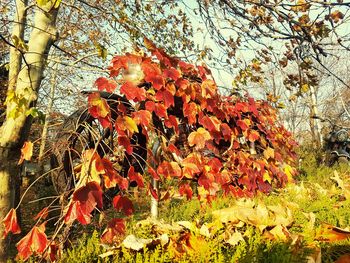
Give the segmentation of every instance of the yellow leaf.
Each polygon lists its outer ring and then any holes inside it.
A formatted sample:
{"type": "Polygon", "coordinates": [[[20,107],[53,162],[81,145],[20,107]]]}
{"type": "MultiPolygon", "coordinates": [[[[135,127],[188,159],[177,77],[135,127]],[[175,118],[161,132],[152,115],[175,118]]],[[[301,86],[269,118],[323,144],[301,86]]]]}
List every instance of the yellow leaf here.
{"type": "Polygon", "coordinates": [[[201,228],[200,229],[200,234],[206,237],[210,238],[211,235],[208,227],[206,224],[203,224],[201,228]]]}
{"type": "Polygon", "coordinates": [[[237,231],[236,231],[231,235],[230,235],[229,239],[225,240],[226,242],[227,243],[233,246],[237,245],[240,241],[246,242],[245,241],[241,233],[237,231]]]}
{"type": "Polygon", "coordinates": [[[80,176],[79,185],[83,185],[87,182],[94,181],[100,184],[101,180],[100,174],[101,175],[105,173],[105,171],[100,156],[96,153],[94,149],[87,149],[89,150],[85,150],[82,154],[82,164],[80,176]]]}
{"type": "Polygon", "coordinates": [[[287,176],[288,180],[288,182],[293,182],[293,177],[295,173],[295,168],[294,168],[289,165],[285,164],[284,167],[284,171],[287,176]]]}
{"type": "Polygon", "coordinates": [[[284,240],[288,240],[290,237],[290,233],[285,226],[279,225],[278,225],[274,227],[274,228],[269,231],[274,237],[274,238],[284,240]]]}
{"type": "Polygon", "coordinates": [[[264,171],[266,172],[263,174],[263,180],[269,182],[271,185],[272,179],[270,175],[269,175],[268,171],[264,171]]]}
{"type": "Polygon", "coordinates": [[[309,90],[309,85],[307,84],[303,84],[301,87],[301,91],[304,93],[308,92],[309,90]]]}
{"type": "Polygon", "coordinates": [[[268,147],[264,150],[263,154],[266,160],[270,159],[271,158],[273,159],[275,157],[274,153],[274,149],[270,147],[268,147]]]}
{"type": "Polygon", "coordinates": [[[344,182],[343,181],[339,176],[338,172],[335,169],[334,174],[334,176],[329,178],[333,180],[337,183],[338,187],[342,189],[343,190],[345,190],[344,182]]]}
{"type": "Polygon", "coordinates": [[[137,132],[139,132],[136,122],[130,117],[129,116],[125,116],[124,118],[125,122],[125,125],[128,130],[132,133],[137,132]]]}

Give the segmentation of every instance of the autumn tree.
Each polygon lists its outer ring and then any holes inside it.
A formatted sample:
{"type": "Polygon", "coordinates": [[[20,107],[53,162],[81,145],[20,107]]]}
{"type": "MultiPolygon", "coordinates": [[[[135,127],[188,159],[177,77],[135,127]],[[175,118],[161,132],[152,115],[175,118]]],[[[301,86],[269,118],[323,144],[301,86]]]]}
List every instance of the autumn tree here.
{"type": "MultiPolygon", "coordinates": [[[[102,210],[110,201],[116,211],[121,212],[126,216],[110,219],[100,239],[105,243],[113,243],[125,234],[125,221],[134,211],[133,203],[129,198],[128,188],[134,181],[139,188],[148,188],[148,192],[156,199],[162,198],[150,182],[150,178],[163,183],[169,180],[177,184],[179,193],[188,199],[192,199],[193,191],[190,181],[198,185],[198,198],[204,202],[209,202],[221,192],[238,197],[253,197],[257,192],[269,193],[276,187],[282,187],[293,180],[295,173],[293,166],[296,156],[294,149],[296,143],[289,132],[278,122],[276,110],[266,101],[254,99],[248,96],[222,96],[209,69],[203,65],[193,65],[169,55],[145,38],[146,46],[150,52],[127,53],[113,57],[109,69],[109,77],[99,77],[95,83],[99,91],[89,92],[88,101],[88,112],[84,110],[85,118],[79,120],[81,124],[80,128],[95,129],[90,125],[95,119],[105,131],[95,140],[86,138],[77,129],[65,153],[73,158],[67,170],[63,167],[59,167],[73,183],[68,184],[63,195],[68,199],[63,205],[55,233],[49,238],[45,231],[45,221],[52,206],[45,207],[35,218],[36,224],[17,244],[18,256],[26,261],[32,254],[45,257],[44,251],[57,251],[57,235],[64,226],[68,227],[77,222],[83,225],[89,225],[94,219],[93,214],[102,210]],[[83,147],[76,147],[75,141],[79,141],[79,136],[88,140],[83,147]],[[152,151],[152,140],[159,140],[159,151],[152,151]],[[103,197],[106,192],[110,193],[109,199],[104,201],[103,197]],[[113,137],[113,148],[106,144],[113,137]]],[[[19,230],[16,209],[11,209],[3,222],[6,234],[10,232],[17,234],[19,230]]]]}

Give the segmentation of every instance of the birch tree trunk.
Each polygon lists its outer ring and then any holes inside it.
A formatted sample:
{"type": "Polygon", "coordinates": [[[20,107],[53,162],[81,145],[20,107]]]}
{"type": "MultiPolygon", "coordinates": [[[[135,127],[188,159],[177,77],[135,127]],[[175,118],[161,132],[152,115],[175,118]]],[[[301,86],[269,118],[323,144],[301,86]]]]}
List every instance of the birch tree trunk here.
{"type": "MultiPolygon", "coordinates": [[[[9,87],[6,101],[7,105],[6,114],[6,118],[3,124],[0,128],[0,219],[1,222],[9,209],[15,205],[15,197],[18,193],[20,179],[19,172],[19,168],[17,164],[23,142],[27,139],[31,124],[31,118],[27,116],[28,110],[36,105],[37,95],[42,79],[48,53],[51,46],[56,37],[56,30],[55,25],[57,13],[57,8],[53,8],[53,3],[51,7],[37,8],[34,20],[33,28],[30,34],[28,45],[28,50],[23,56],[18,52],[12,52],[10,61],[20,61],[20,68],[13,88],[9,87]]],[[[0,262],[4,262],[7,255],[6,241],[1,238],[0,245],[0,262]]],[[[0,229],[0,235],[2,238],[4,230],[2,223],[0,229]]],[[[19,65],[17,63],[13,63],[10,67],[19,65]]],[[[9,69],[14,73],[17,69],[9,69]]],[[[20,9],[24,6],[16,6],[20,9]]]]}
{"type": "MultiPolygon", "coordinates": [[[[26,21],[26,17],[28,0],[16,0],[16,10],[14,20],[14,25],[12,29],[12,40],[16,39],[17,41],[22,41],[23,43],[24,32],[26,21]]],[[[12,91],[16,88],[17,77],[21,69],[22,61],[21,53],[15,46],[10,48],[9,74],[9,78],[8,89],[12,91]]],[[[17,43],[17,47],[18,45],[19,43],[17,43]]]]}
{"type": "Polygon", "coordinates": [[[317,101],[315,88],[311,85],[310,86],[310,126],[313,138],[313,140],[317,148],[320,148],[323,142],[322,143],[321,125],[320,127],[319,117],[318,119],[319,114],[317,105],[317,101]]]}

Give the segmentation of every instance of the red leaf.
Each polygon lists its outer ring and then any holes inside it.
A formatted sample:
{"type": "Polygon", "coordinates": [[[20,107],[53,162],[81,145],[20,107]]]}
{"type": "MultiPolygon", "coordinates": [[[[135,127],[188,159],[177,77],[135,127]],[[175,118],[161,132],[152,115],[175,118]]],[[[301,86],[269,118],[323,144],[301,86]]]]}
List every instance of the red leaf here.
{"type": "Polygon", "coordinates": [[[98,90],[106,90],[108,92],[113,93],[117,86],[117,83],[113,80],[102,77],[99,77],[95,82],[96,87],[97,85],[98,90]]]}
{"type": "Polygon", "coordinates": [[[193,70],[194,68],[194,66],[190,64],[183,61],[179,61],[179,63],[178,64],[181,70],[181,71],[185,72],[189,72],[193,70]]]}
{"type": "Polygon", "coordinates": [[[230,141],[231,139],[232,131],[228,124],[224,123],[222,123],[221,126],[221,131],[223,136],[226,141],[230,141]]]}
{"type": "Polygon", "coordinates": [[[147,111],[152,112],[155,110],[155,103],[152,101],[148,101],[145,103],[145,107],[147,111]]]}
{"type": "Polygon", "coordinates": [[[211,132],[216,131],[220,131],[220,127],[221,121],[216,118],[217,117],[212,116],[208,117],[210,116],[203,115],[199,120],[198,122],[205,128],[209,131],[211,132]]]}
{"type": "Polygon", "coordinates": [[[33,153],[33,143],[29,141],[26,141],[23,145],[21,149],[21,156],[19,161],[18,164],[22,164],[24,160],[30,161],[31,158],[33,153]]]}
{"type": "Polygon", "coordinates": [[[127,153],[130,155],[133,153],[133,147],[131,145],[130,141],[128,137],[123,135],[124,136],[118,136],[118,144],[124,147],[127,153]]]}
{"type": "Polygon", "coordinates": [[[208,66],[204,65],[202,66],[197,66],[197,67],[199,71],[200,77],[201,75],[202,80],[206,80],[207,79],[206,75],[210,75],[211,73],[211,71],[206,67],[208,66]]]}
{"type": "Polygon", "coordinates": [[[167,128],[174,128],[174,129],[177,135],[178,133],[179,135],[178,120],[174,115],[170,115],[169,114],[168,119],[165,120],[164,123],[167,128]]]}
{"type": "Polygon", "coordinates": [[[34,220],[42,219],[46,219],[48,215],[49,209],[49,207],[44,207],[34,218],[34,220]]]}
{"type": "Polygon", "coordinates": [[[88,183],[84,186],[76,190],[73,194],[72,202],[69,207],[65,217],[65,223],[67,224],[72,223],[76,219],[83,225],[89,224],[91,219],[91,213],[96,207],[102,208],[102,190],[99,184],[93,181],[88,183]]]}
{"type": "Polygon", "coordinates": [[[184,103],[184,105],[183,112],[185,117],[187,117],[188,121],[189,124],[191,125],[195,123],[196,123],[197,119],[198,108],[196,103],[192,102],[188,103],[184,103]]]}
{"type": "Polygon", "coordinates": [[[165,69],[163,72],[163,77],[165,78],[169,78],[175,81],[180,77],[180,73],[177,69],[173,68],[168,68],[170,69],[165,69]]]}
{"type": "Polygon", "coordinates": [[[120,190],[124,190],[128,189],[129,183],[127,179],[119,175],[117,175],[118,187],[119,185],[120,190]]]}
{"type": "Polygon", "coordinates": [[[148,170],[147,170],[150,175],[151,175],[153,179],[157,181],[161,179],[160,178],[158,174],[156,172],[152,167],[148,167],[148,170]]]}
{"type": "Polygon", "coordinates": [[[156,199],[158,202],[159,199],[158,194],[156,188],[155,190],[151,184],[149,184],[149,188],[150,192],[154,199],[156,199]]]}
{"type": "Polygon", "coordinates": [[[134,181],[136,182],[138,187],[142,188],[144,187],[144,183],[143,178],[141,174],[136,172],[135,171],[133,166],[132,166],[129,168],[128,175],[130,182],[134,181]]]}
{"type": "Polygon", "coordinates": [[[127,69],[128,63],[128,57],[126,56],[115,56],[112,60],[112,64],[113,64],[111,68],[109,68],[110,70],[110,76],[113,77],[118,75],[121,69],[127,69]]]}
{"type": "Polygon", "coordinates": [[[257,111],[257,106],[255,102],[254,98],[249,98],[248,101],[249,101],[249,105],[248,107],[251,112],[256,116],[260,115],[259,114],[258,109],[257,111]]]}
{"type": "Polygon", "coordinates": [[[211,171],[215,172],[213,173],[218,173],[222,168],[223,166],[221,162],[218,158],[215,158],[211,159],[208,163],[208,164],[211,168],[211,171]]]}
{"type": "Polygon", "coordinates": [[[68,208],[68,210],[65,216],[65,222],[66,224],[70,224],[76,220],[76,219],[83,225],[89,224],[91,220],[91,215],[85,211],[83,211],[81,205],[79,201],[72,201],[68,208]]]}
{"type": "Polygon", "coordinates": [[[128,81],[121,86],[120,90],[121,94],[124,94],[128,100],[134,100],[135,102],[144,101],[146,97],[146,92],[144,88],[140,88],[128,81]]]}
{"type": "Polygon", "coordinates": [[[4,233],[3,238],[5,238],[9,232],[12,232],[14,234],[19,234],[21,231],[20,226],[19,228],[16,212],[17,211],[13,208],[12,208],[5,217],[2,221],[2,222],[4,225],[4,233]]]}
{"type": "Polygon", "coordinates": [[[250,120],[249,119],[245,119],[243,120],[239,120],[236,122],[239,127],[240,127],[242,131],[246,131],[249,127],[250,123],[250,120]]]}
{"type": "Polygon", "coordinates": [[[160,103],[156,103],[155,106],[155,112],[158,117],[168,118],[167,117],[167,111],[165,105],[164,105],[160,103]]]}
{"type": "Polygon", "coordinates": [[[174,96],[167,90],[159,90],[158,92],[157,90],[156,96],[155,96],[157,100],[163,102],[165,107],[168,108],[171,106],[174,106],[174,96]]]}
{"type": "Polygon", "coordinates": [[[145,63],[142,63],[142,69],[145,75],[145,81],[150,82],[156,90],[158,90],[162,88],[164,86],[165,82],[160,69],[158,65],[154,63],[147,62],[143,62],[145,63]]]}
{"type": "Polygon", "coordinates": [[[125,222],[123,219],[115,218],[109,222],[107,227],[104,231],[101,237],[101,241],[105,243],[112,243],[115,237],[117,237],[125,234],[126,229],[125,222]]]}
{"type": "Polygon", "coordinates": [[[235,110],[238,112],[247,112],[248,110],[248,106],[246,102],[236,102],[235,106],[235,110]]]}
{"type": "MultiPolygon", "coordinates": [[[[99,184],[93,181],[92,182],[88,182],[85,186],[81,187],[78,189],[73,193],[73,201],[79,201],[82,203],[87,203],[87,206],[91,205],[95,207],[97,205],[98,208],[102,208],[103,204],[102,199],[102,190],[99,184]]],[[[91,212],[94,209],[92,208],[91,212]]]]}
{"type": "Polygon", "coordinates": [[[173,177],[181,178],[182,176],[182,171],[179,165],[175,162],[170,162],[164,161],[158,166],[157,171],[157,173],[162,176],[166,178],[173,177]]]}
{"type": "Polygon", "coordinates": [[[133,118],[138,125],[143,125],[144,127],[148,127],[150,123],[152,116],[152,114],[147,110],[140,110],[132,113],[133,118]]]}
{"type": "Polygon", "coordinates": [[[40,227],[34,226],[29,233],[18,242],[16,246],[18,251],[18,256],[21,260],[25,261],[27,259],[34,253],[39,253],[37,254],[43,253],[47,246],[48,242],[47,237],[45,233],[45,226],[43,223],[40,227]]]}
{"type": "Polygon", "coordinates": [[[189,200],[192,198],[193,193],[192,189],[189,184],[182,184],[179,188],[179,192],[181,196],[186,195],[188,201],[189,200]]]}
{"type": "Polygon", "coordinates": [[[48,258],[50,261],[51,262],[56,262],[58,258],[60,250],[59,251],[59,246],[53,241],[52,241],[49,246],[48,251],[48,258]]]}
{"type": "Polygon", "coordinates": [[[118,211],[123,211],[123,213],[127,216],[129,216],[133,214],[134,212],[134,208],[132,202],[129,198],[119,195],[118,195],[113,198],[113,204],[114,208],[118,211]]]}
{"type": "Polygon", "coordinates": [[[168,150],[172,153],[174,153],[179,156],[181,156],[181,152],[174,144],[170,143],[168,146],[168,150]]]}

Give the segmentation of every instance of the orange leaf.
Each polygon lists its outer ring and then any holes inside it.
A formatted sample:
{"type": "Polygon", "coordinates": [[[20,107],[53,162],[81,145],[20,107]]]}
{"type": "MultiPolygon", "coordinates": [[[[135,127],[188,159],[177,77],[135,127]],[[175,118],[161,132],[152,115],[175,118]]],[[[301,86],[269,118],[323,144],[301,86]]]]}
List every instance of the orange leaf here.
{"type": "Polygon", "coordinates": [[[350,230],[344,229],[327,224],[323,224],[318,232],[315,237],[316,240],[327,242],[334,242],[344,240],[349,238],[350,236],[350,230]]]}
{"type": "Polygon", "coordinates": [[[145,100],[146,96],[146,92],[144,88],[140,88],[128,81],[122,85],[120,89],[120,92],[125,95],[128,100],[133,100],[136,102],[142,101],[145,100]]]}
{"type": "Polygon", "coordinates": [[[21,156],[19,161],[18,164],[22,164],[24,160],[30,161],[31,157],[32,157],[33,149],[33,143],[29,141],[26,141],[22,147],[21,152],[21,156]]]}
{"type": "Polygon", "coordinates": [[[197,104],[193,102],[189,102],[191,103],[184,103],[183,112],[185,117],[187,117],[189,125],[190,124],[194,124],[196,122],[196,118],[198,111],[197,104]]]}
{"type": "Polygon", "coordinates": [[[16,210],[12,208],[5,217],[2,222],[3,222],[5,228],[4,231],[4,237],[3,235],[4,239],[10,231],[11,232],[14,234],[19,234],[21,231],[20,226],[19,228],[16,212],[16,210]]]}
{"type": "Polygon", "coordinates": [[[192,146],[196,145],[197,150],[198,149],[201,149],[205,147],[205,142],[211,139],[211,135],[210,134],[207,130],[201,127],[196,131],[193,132],[192,131],[188,137],[188,139],[189,145],[192,146]]]}
{"type": "Polygon", "coordinates": [[[18,257],[24,261],[30,257],[33,253],[42,253],[46,249],[48,241],[45,232],[45,226],[43,223],[40,227],[34,226],[29,233],[18,242],[16,246],[18,251],[18,257]]]}
{"type": "Polygon", "coordinates": [[[210,79],[206,79],[208,80],[203,81],[201,85],[202,95],[202,97],[207,98],[212,98],[217,92],[217,87],[214,81],[210,79]]]}
{"type": "Polygon", "coordinates": [[[173,177],[178,177],[178,178],[182,177],[182,171],[179,165],[175,162],[170,162],[164,161],[158,166],[157,171],[157,172],[160,176],[161,175],[166,178],[173,177]]]}
{"type": "Polygon", "coordinates": [[[147,61],[147,62],[142,63],[142,69],[145,75],[145,79],[146,81],[151,83],[156,90],[158,90],[162,88],[164,86],[165,82],[164,77],[163,79],[162,73],[158,65],[154,63],[151,63],[147,61]]]}
{"type": "Polygon", "coordinates": [[[103,77],[99,77],[95,82],[96,87],[97,85],[98,90],[104,90],[104,89],[108,92],[113,93],[117,86],[117,83],[113,80],[108,79],[103,77]]]}
{"type": "Polygon", "coordinates": [[[248,140],[252,142],[253,142],[259,139],[260,138],[260,134],[255,130],[250,130],[248,133],[248,140]]]}
{"type": "Polygon", "coordinates": [[[132,115],[134,120],[138,125],[140,124],[146,127],[149,126],[152,116],[152,115],[149,111],[145,110],[138,110],[140,111],[133,112],[132,115]]]}
{"type": "Polygon", "coordinates": [[[109,114],[110,110],[108,105],[105,99],[101,98],[100,93],[96,92],[89,94],[88,98],[89,108],[89,113],[95,118],[105,118],[109,114]]]}

